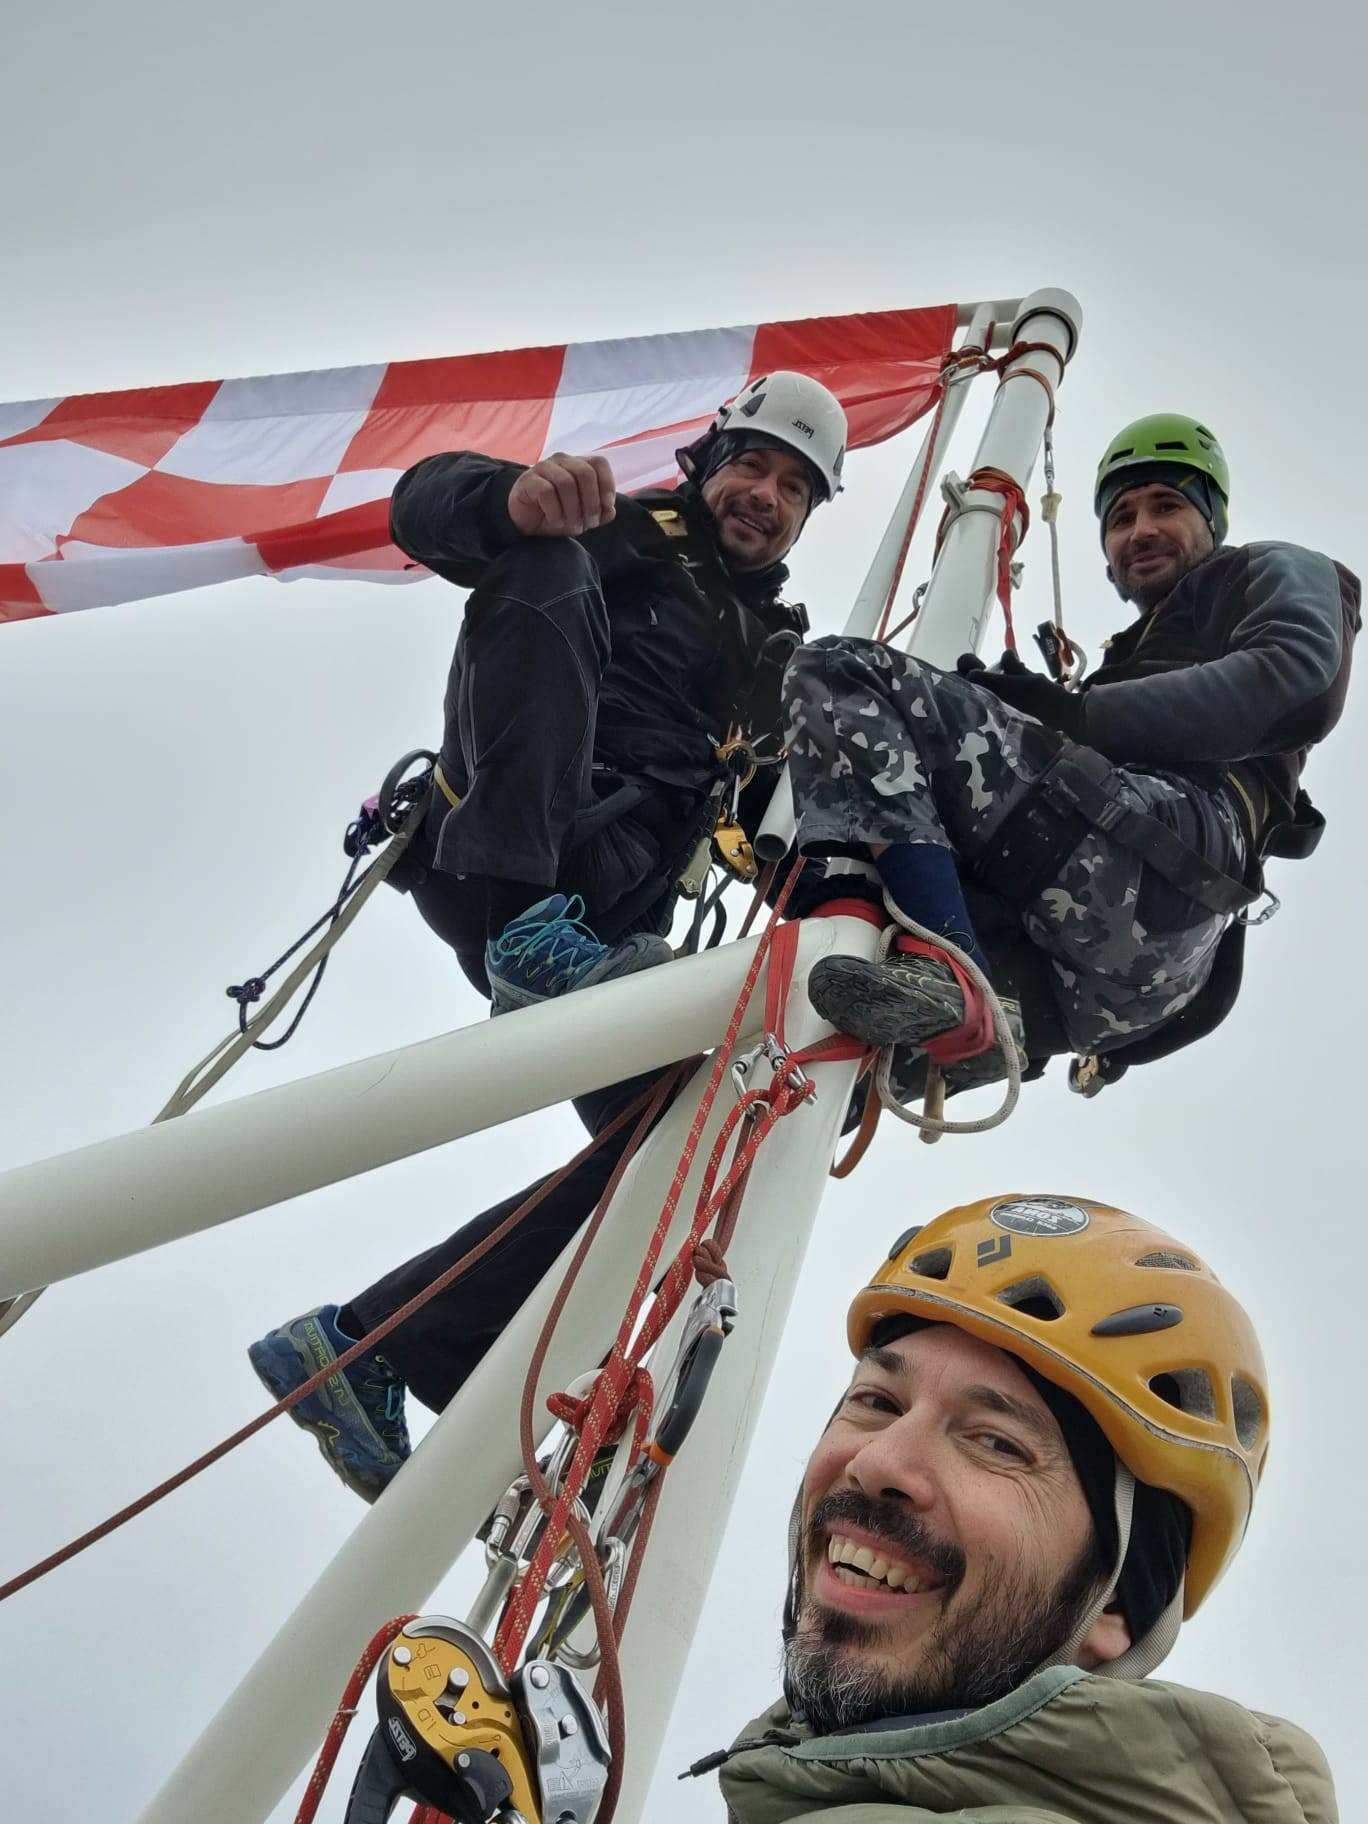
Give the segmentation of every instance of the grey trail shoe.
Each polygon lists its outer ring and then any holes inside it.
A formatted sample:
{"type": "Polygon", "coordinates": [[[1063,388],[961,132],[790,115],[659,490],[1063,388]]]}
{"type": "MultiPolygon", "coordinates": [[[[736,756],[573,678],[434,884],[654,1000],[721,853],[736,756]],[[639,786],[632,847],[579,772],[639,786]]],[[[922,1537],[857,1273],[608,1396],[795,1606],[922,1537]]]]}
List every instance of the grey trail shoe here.
{"type": "MultiPolygon", "coordinates": [[[[808,994],[815,1009],[838,1029],[869,1044],[917,1048],[964,1023],[965,997],[948,963],[916,954],[894,954],[880,963],[843,955],[824,958],[812,969],[808,994]]],[[[995,1044],[983,1053],[946,1068],[946,1084],[958,1091],[1002,1080],[1008,1069],[1000,1044],[995,1044]]],[[[1024,1030],[1019,1004],[1006,998],[1001,1003],[1019,1055],[1023,1057],[1024,1030]]]]}
{"type": "MultiPolygon", "coordinates": [[[[412,1452],[404,1414],[405,1388],[401,1378],[382,1353],[368,1352],[334,1376],[290,1410],[293,1421],[313,1436],[323,1456],[347,1487],[368,1502],[375,1502],[412,1452]]],[[[257,1375],[276,1399],[281,1399],[345,1352],[354,1340],[337,1326],[338,1306],[328,1304],[287,1323],[250,1346],[248,1354],[257,1375]]]]}
{"type": "Polygon", "coordinates": [[[559,995],[642,970],[674,959],[669,940],[656,934],[638,933],[611,945],[600,942],[581,917],[586,907],[581,897],[555,894],[537,903],[506,926],[486,947],[485,964],[492,995],[492,1012],[496,1015],[536,1004],[559,995]]]}

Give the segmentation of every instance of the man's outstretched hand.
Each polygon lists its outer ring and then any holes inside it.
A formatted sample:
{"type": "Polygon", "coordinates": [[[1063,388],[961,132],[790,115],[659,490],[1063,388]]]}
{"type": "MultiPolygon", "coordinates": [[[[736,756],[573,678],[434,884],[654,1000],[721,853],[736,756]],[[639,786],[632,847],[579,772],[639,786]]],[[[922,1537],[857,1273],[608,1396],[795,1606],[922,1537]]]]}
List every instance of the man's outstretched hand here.
{"type": "Polygon", "coordinates": [[[615,481],[608,459],[601,455],[585,457],[556,453],[528,468],[519,476],[506,501],[507,512],[516,530],[524,536],[576,536],[612,521],[615,515],[615,481]]]}
{"type": "Polygon", "coordinates": [[[1084,704],[1081,696],[1028,669],[1014,654],[1004,654],[1001,669],[988,670],[975,654],[964,654],[959,661],[957,669],[981,688],[992,693],[1005,703],[1074,741],[1083,742],[1084,704]]]}

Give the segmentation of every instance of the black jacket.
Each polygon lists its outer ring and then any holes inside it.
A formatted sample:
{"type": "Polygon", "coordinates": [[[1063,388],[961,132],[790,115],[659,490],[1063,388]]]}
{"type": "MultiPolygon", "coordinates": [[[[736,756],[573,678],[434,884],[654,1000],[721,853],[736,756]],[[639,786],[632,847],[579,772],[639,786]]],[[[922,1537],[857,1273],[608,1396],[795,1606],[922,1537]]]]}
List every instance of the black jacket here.
{"type": "MultiPolygon", "coordinates": [[[[778,598],[788,573],[781,563],[757,573],[733,575],[725,568],[712,537],[710,516],[691,488],[655,490],[617,498],[615,520],[582,535],[580,542],[594,560],[601,579],[613,646],[599,697],[594,758],[618,770],[689,788],[704,787],[718,772],[714,748],[737,722],[776,754],[782,740],[780,685],[786,660],[807,626],[805,613],[778,598]]],[[[487,564],[520,536],[507,514],[507,498],[523,468],[472,451],[429,456],[402,475],[391,500],[391,538],[405,553],[455,585],[477,587],[487,564]]]]}
{"type": "Polygon", "coordinates": [[[1349,678],[1353,639],[1360,625],[1358,578],[1323,555],[1289,544],[1267,542],[1219,549],[1180,580],[1168,596],[1131,628],[1110,640],[1104,664],[1084,683],[1082,740],[1117,763],[1177,770],[1213,785],[1233,771],[1255,798],[1261,824],[1289,819],[1308,748],[1331,731],[1342,711],[1349,678]]]}

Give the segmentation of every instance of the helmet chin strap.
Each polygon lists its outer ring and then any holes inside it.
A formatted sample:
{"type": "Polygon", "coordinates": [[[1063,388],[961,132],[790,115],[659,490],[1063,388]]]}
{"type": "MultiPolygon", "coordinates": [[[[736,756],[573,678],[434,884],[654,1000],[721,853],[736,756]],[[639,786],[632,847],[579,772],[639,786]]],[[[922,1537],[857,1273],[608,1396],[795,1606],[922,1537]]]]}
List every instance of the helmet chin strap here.
{"type": "MultiPolygon", "coordinates": [[[[1112,1576],[1067,1640],[1037,1671],[1049,1666],[1078,1664],[1078,1654],[1090,1630],[1114,1598],[1130,1542],[1136,1481],[1129,1470],[1117,1459],[1114,1502],[1118,1547],[1112,1576]]],[[[1175,1595],[1148,1632],[1118,1657],[1090,1668],[1094,1676],[1138,1680],[1148,1676],[1168,1655],[1176,1640],[1183,1617],[1184,1587],[1181,1579],[1175,1595]]]]}

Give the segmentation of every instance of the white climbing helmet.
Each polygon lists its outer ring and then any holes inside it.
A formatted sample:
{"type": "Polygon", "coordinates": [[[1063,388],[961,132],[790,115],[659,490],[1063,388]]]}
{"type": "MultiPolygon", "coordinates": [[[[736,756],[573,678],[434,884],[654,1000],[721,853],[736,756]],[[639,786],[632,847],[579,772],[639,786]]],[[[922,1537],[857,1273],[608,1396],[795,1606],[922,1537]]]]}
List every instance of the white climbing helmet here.
{"type": "Polygon", "coordinates": [[[810,463],[821,483],[820,499],[831,499],[839,491],[848,435],[847,417],[839,400],[825,385],[805,374],[787,370],[777,370],[754,380],[719,410],[704,441],[724,432],[751,432],[794,449],[810,463]]]}

